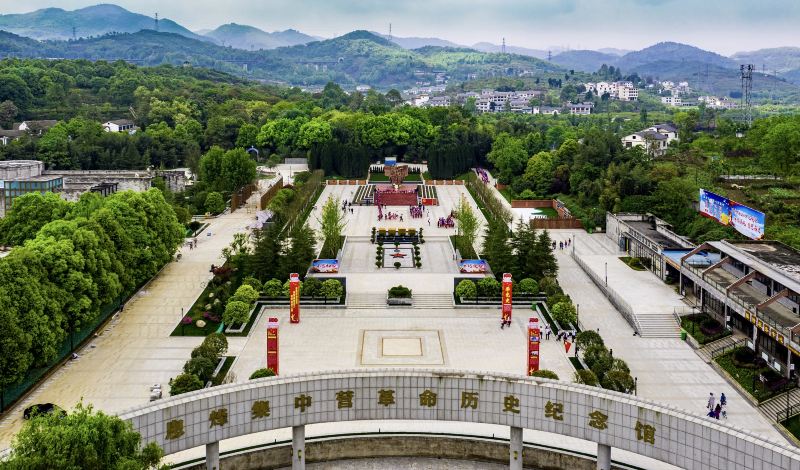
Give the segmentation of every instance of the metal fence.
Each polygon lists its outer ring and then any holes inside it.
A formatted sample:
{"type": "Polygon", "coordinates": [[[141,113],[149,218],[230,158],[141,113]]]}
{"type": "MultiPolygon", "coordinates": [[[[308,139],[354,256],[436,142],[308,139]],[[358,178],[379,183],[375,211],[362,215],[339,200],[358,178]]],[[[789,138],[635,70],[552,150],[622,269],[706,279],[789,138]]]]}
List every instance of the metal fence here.
{"type": "Polygon", "coordinates": [[[720,356],[737,348],[747,346],[749,339],[745,338],[736,341],[729,345],[720,347],[711,351],[711,355],[712,359],[720,356]]]}
{"type": "MultiPolygon", "coordinates": [[[[793,404],[788,406],[783,410],[776,412],[776,420],[779,424],[795,416],[800,415],[800,404],[793,404]]],[[[791,393],[791,389],[790,391],[785,393],[791,393]]]]}
{"type": "Polygon", "coordinates": [[[641,333],[638,321],[630,305],[616,293],[607,287],[604,281],[579,258],[572,250],[570,255],[573,259],[590,278],[593,282],[606,296],[613,306],[617,309],[636,332],[637,334],[641,333]]]}
{"type": "Polygon", "coordinates": [[[0,391],[0,412],[5,411],[12,406],[56,366],[71,355],[75,348],[91,337],[97,329],[110,317],[118,311],[124,297],[120,296],[109,304],[101,308],[100,312],[94,320],[79,330],[71,333],[64,340],[58,350],[56,358],[41,367],[29,369],[23,380],[0,391]]]}

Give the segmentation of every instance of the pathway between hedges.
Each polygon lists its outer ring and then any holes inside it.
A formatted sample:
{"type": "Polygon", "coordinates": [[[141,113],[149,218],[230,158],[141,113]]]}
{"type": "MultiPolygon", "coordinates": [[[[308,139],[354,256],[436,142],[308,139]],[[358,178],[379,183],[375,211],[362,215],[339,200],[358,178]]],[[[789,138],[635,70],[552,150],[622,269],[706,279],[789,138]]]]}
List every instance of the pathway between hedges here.
{"type": "MultiPolygon", "coordinates": [[[[148,402],[150,385],[160,383],[167,394],[169,379],[179,374],[192,349],[202,341],[202,337],[169,337],[181,317],[182,307],[187,311],[203,290],[211,275],[209,271],[211,264],[221,264],[221,252],[233,239],[235,233],[243,231],[254,218],[254,214],[243,209],[232,214],[226,214],[211,220],[208,229],[198,237],[198,248],[191,250],[185,247],[180,250],[182,261],[169,263],[150,284],[127,303],[123,312],[115,317],[99,335],[78,352],[80,359],[68,361],[23,401],[7,412],[0,424],[0,449],[7,448],[22,424],[22,410],[32,404],[52,402],[68,410],[81,400],[99,409],[111,413],[148,402]]],[[[235,356],[243,346],[246,338],[229,338],[229,353],[235,356]]]]}

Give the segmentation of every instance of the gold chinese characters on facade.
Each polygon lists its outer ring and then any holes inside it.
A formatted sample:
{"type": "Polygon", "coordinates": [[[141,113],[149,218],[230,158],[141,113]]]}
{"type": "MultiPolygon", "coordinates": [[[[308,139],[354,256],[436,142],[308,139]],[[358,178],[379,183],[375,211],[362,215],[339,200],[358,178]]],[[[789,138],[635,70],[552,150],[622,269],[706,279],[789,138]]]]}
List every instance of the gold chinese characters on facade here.
{"type": "MultiPolygon", "coordinates": [[[[526,402],[525,407],[517,395],[504,395],[500,403],[489,401],[483,407],[485,411],[498,410],[494,412],[520,414],[525,410],[533,412],[532,406],[526,402]]],[[[463,390],[453,397],[452,405],[456,403],[461,410],[478,410],[481,403],[479,391],[463,390]]],[[[599,431],[606,431],[609,427],[609,415],[600,410],[594,409],[582,418],[573,414],[574,421],[585,419],[586,425],[599,431]]],[[[632,430],[637,440],[648,444],[655,445],[657,430],[656,426],[637,420],[632,430]]],[[[545,418],[564,423],[567,410],[564,403],[547,400],[540,412],[545,418]]],[[[254,421],[274,417],[270,400],[253,400],[250,409],[250,419],[254,421]]],[[[229,411],[225,406],[209,410],[208,422],[209,428],[224,427],[229,424],[229,411]]],[[[378,389],[373,397],[374,403],[382,407],[389,407],[397,404],[399,394],[394,389],[378,389]]],[[[356,393],[352,390],[340,390],[333,394],[337,410],[354,409],[356,393]]],[[[166,423],[165,437],[168,441],[185,437],[186,431],[184,419],[172,419],[166,423]]],[[[436,408],[439,404],[439,395],[433,390],[425,389],[417,395],[419,408],[436,408]]],[[[302,393],[293,397],[293,407],[296,413],[305,413],[311,408],[314,401],[312,394],[302,393]]]]}

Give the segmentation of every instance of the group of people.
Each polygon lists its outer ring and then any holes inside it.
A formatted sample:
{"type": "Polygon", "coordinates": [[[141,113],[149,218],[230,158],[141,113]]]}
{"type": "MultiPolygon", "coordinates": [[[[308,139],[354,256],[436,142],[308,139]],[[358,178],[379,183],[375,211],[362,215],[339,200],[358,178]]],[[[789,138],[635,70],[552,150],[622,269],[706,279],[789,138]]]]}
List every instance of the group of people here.
{"type": "Polygon", "coordinates": [[[557,242],[553,240],[552,245],[553,250],[554,250],[558,247],[559,250],[562,250],[571,246],[571,243],[572,239],[570,238],[565,241],[561,241],[557,242]]]}
{"type": "Polygon", "coordinates": [[[196,237],[186,242],[186,243],[190,249],[191,250],[192,250],[197,247],[197,239],[196,237]]]}
{"type": "Polygon", "coordinates": [[[402,214],[391,212],[387,212],[383,213],[387,206],[383,205],[378,205],[378,221],[387,220],[398,220],[401,222],[404,220],[402,214]]]}
{"type": "Polygon", "coordinates": [[[344,213],[348,213],[352,214],[354,213],[354,209],[352,207],[352,203],[346,200],[344,200],[342,204],[342,210],[344,213]]]}
{"type": "MultiPolygon", "coordinates": [[[[574,342],[577,335],[577,330],[560,330],[556,335],[556,341],[560,341],[562,340],[567,341],[574,342]]],[[[545,340],[549,340],[552,333],[552,331],[549,325],[544,325],[541,331],[541,335],[545,340]]]]}
{"type": "Polygon", "coordinates": [[[724,393],[720,393],[719,402],[717,403],[713,392],[711,392],[707,404],[707,416],[717,419],[720,419],[720,416],[727,419],[727,399],[724,393]]]}
{"type": "Polygon", "coordinates": [[[452,214],[447,217],[441,217],[439,218],[437,226],[440,228],[446,228],[450,229],[455,227],[455,223],[453,215],[452,214]]]}
{"type": "Polygon", "coordinates": [[[485,169],[480,168],[476,168],[476,171],[484,184],[489,183],[489,178],[488,174],[485,169]]]}
{"type": "Polygon", "coordinates": [[[417,205],[419,206],[410,206],[409,208],[410,216],[413,218],[422,218],[425,210],[424,206],[421,204],[417,205]]]}

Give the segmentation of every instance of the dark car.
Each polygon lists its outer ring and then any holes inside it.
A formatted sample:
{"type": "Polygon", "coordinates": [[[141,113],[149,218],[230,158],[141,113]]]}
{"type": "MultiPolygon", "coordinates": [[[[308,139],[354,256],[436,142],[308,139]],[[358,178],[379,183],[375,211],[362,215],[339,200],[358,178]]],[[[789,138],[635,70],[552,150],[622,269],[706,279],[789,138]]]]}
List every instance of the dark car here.
{"type": "Polygon", "coordinates": [[[54,413],[60,416],[66,416],[66,413],[63,409],[56,405],[51,403],[44,403],[40,404],[33,405],[24,409],[23,414],[23,418],[27,420],[33,417],[38,414],[49,414],[54,413]]]}

